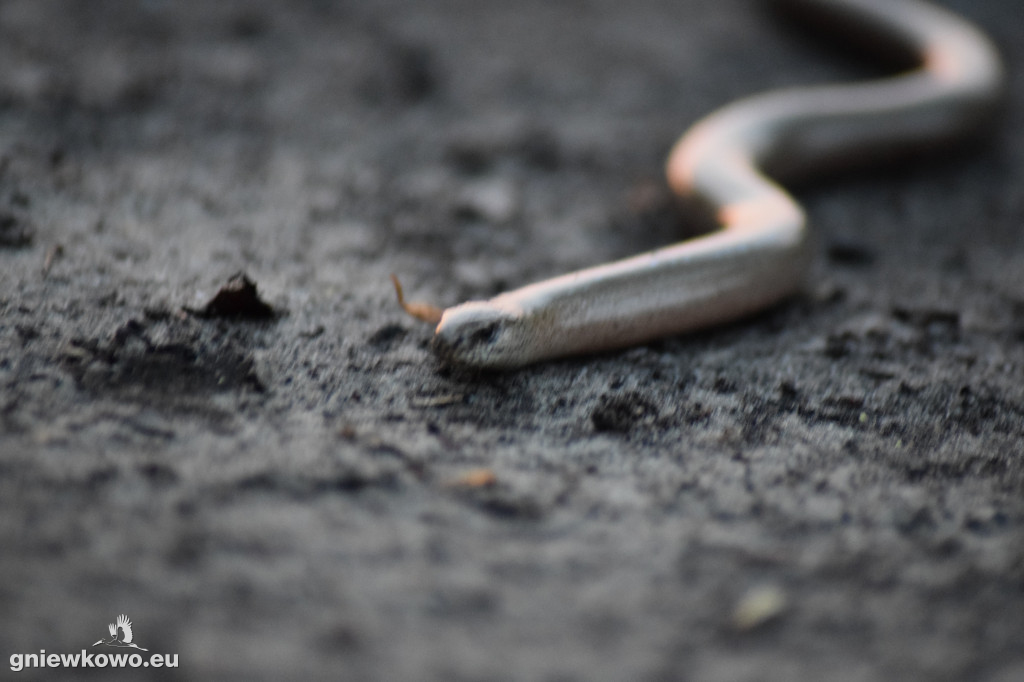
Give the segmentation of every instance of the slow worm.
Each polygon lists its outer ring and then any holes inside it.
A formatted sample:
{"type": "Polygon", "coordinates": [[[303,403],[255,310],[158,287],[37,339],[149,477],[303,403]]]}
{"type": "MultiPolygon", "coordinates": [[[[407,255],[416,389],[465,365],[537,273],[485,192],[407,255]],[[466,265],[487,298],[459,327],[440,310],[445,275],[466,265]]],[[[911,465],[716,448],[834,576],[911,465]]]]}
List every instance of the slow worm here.
{"type": "Polygon", "coordinates": [[[719,228],[708,234],[636,256],[563,275],[502,294],[485,301],[470,301],[432,314],[426,305],[405,303],[398,286],[400,303],[411,313],[426,319],[439,317],[433,345],[440,357],[456,364],[479,368],[507,369],[553,358],[622,348],[732,320],[779,302],[800,288],[809,260],[806,218],[801,206],[770,177],[792,179],[839,166],[886,158],[895,150],[906,152],[963,138],[988,123],[1002,99],[1004,73],[996,50],[984,34],[961,17],[919,0],[777,0],[790,9],[824,20],[879,49],[895,50],[913,59],[912,69],[888,78],[853,84],[780,90],[739,100],[698,121],[674,146],[667,161],[667,180],[675,195],[710,212],[719,228]]]}

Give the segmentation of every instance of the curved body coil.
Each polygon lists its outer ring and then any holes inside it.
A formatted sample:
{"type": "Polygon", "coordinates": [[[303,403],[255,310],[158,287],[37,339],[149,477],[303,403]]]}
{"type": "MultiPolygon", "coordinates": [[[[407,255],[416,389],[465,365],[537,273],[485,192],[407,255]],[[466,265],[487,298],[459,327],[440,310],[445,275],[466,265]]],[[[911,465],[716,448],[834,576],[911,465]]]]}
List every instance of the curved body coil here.
{"type": "Polygon", "coordinates": [[[791,179],[829,168],[883,158],[893,153],[960,139],[989,123],[1002,97],[1004,75],[996,49],[980,30],[952,13],[918,0],[776,0],[792,10],[829,19],[881,48],[895,48],[913,58],[914,68],[894,76],[868,82],[775,91],[742,99],[711,114],[691,127],[672,149],[667,162],[668,183],[678,196],[713,214],[718,229],[706,235],[626,259],[578,271],[511,291],[485,301],[472,301],[444,310],[435,333],[434,347],[445,360],[477,368],[513,368],[548,359],[621,348],[731,320],[769,306],[794,293],[802,283],[809,260],[806,218],[801,206],[772,178],[791,179]]]}

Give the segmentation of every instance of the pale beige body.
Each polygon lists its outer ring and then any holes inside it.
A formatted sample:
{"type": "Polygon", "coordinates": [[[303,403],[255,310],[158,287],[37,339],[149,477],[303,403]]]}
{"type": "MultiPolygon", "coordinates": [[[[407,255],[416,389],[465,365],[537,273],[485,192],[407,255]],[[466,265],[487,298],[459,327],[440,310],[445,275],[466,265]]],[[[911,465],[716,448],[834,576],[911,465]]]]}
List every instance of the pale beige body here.
{"type": "Polygon", "coordinates": [[[706,235],[640,255],[539,282],[484,301],[473,301],[444,310],[435,332],[435,349],[449,362],[480,368],[508,369],[548,359],[621,348],[731,320],[772,305],[799,290],[810,258],[805,214],[797,202],[764,173],[790,178],[828,167],[885,156],[895,149],[910,149],[960,138],[989,122],[1002,96],[1003,74],[996,50],[981,32],[957,16],[919,0],[785,0],[796,9],[828,13],[856,25],[859,32],[914,54],[920,66],[903,74],[867,83],[776,91],[735,102],[697,123],[678,141],[667,162],[668,181],[674,192],[714,213],[720,229],[706,235]]]}

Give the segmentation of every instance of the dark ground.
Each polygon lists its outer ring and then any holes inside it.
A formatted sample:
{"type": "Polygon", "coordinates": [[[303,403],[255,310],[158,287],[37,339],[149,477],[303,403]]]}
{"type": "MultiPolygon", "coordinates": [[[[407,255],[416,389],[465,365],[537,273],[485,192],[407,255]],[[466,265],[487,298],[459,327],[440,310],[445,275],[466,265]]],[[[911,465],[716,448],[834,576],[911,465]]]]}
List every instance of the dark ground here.
{"type": "Polygon", "coordinates": [[[72,674],[9,672],[11,652],[76,652],[100,638],[119,612],[134,619],[136,643],[181,659],[162,679],[537,680],[977,680],[1024,681],[1024,103],[1024,43],[1017,0],[948,0],[992,33],[1005,53],[1013,90],[1004,124],[991,140],[957,156],[848,177],[803,190],[819,240],[816,271],[804,296],[753,320],[612,355],[554,363],[500,376],[463,376],[438,368],[428,351],[429,332],[396,309],[387,276],[399,272],[414,297],[449,304],[675,240],[682,228],[664,207],[662,162],[673,139],[699,116],[740,95],[776,86],[873,75],[858,63],[798,37],[748,1],[716,0],[259,2],[5,0],[0,10],[0,632],[6,678],[58,679],[72,674]],[[261,322],[203,318],[181,310],[202,306],[236,271],[245,271],[282,316],[261,322]],[[784,600],[740,623],[753,595],[784,600]]]}

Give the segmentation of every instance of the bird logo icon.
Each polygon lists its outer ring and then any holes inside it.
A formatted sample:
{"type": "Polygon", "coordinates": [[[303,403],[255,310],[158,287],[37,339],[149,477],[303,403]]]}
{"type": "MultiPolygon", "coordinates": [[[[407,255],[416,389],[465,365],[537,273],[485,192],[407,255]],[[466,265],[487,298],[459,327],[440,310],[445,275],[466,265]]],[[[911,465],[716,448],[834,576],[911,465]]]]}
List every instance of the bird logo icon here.
{"type": "Polygon", "coordinates": [[[133,642],[133,637],[132,624],[130,620],[125,614],[121,614],[117,618],[115,623],[108,624],[109,638],[101,639],[91,646],[96,646],[102,644],[114,647],[126,647],[135,648],[145,652],[149,650],[139,646],[133,642]]]}

